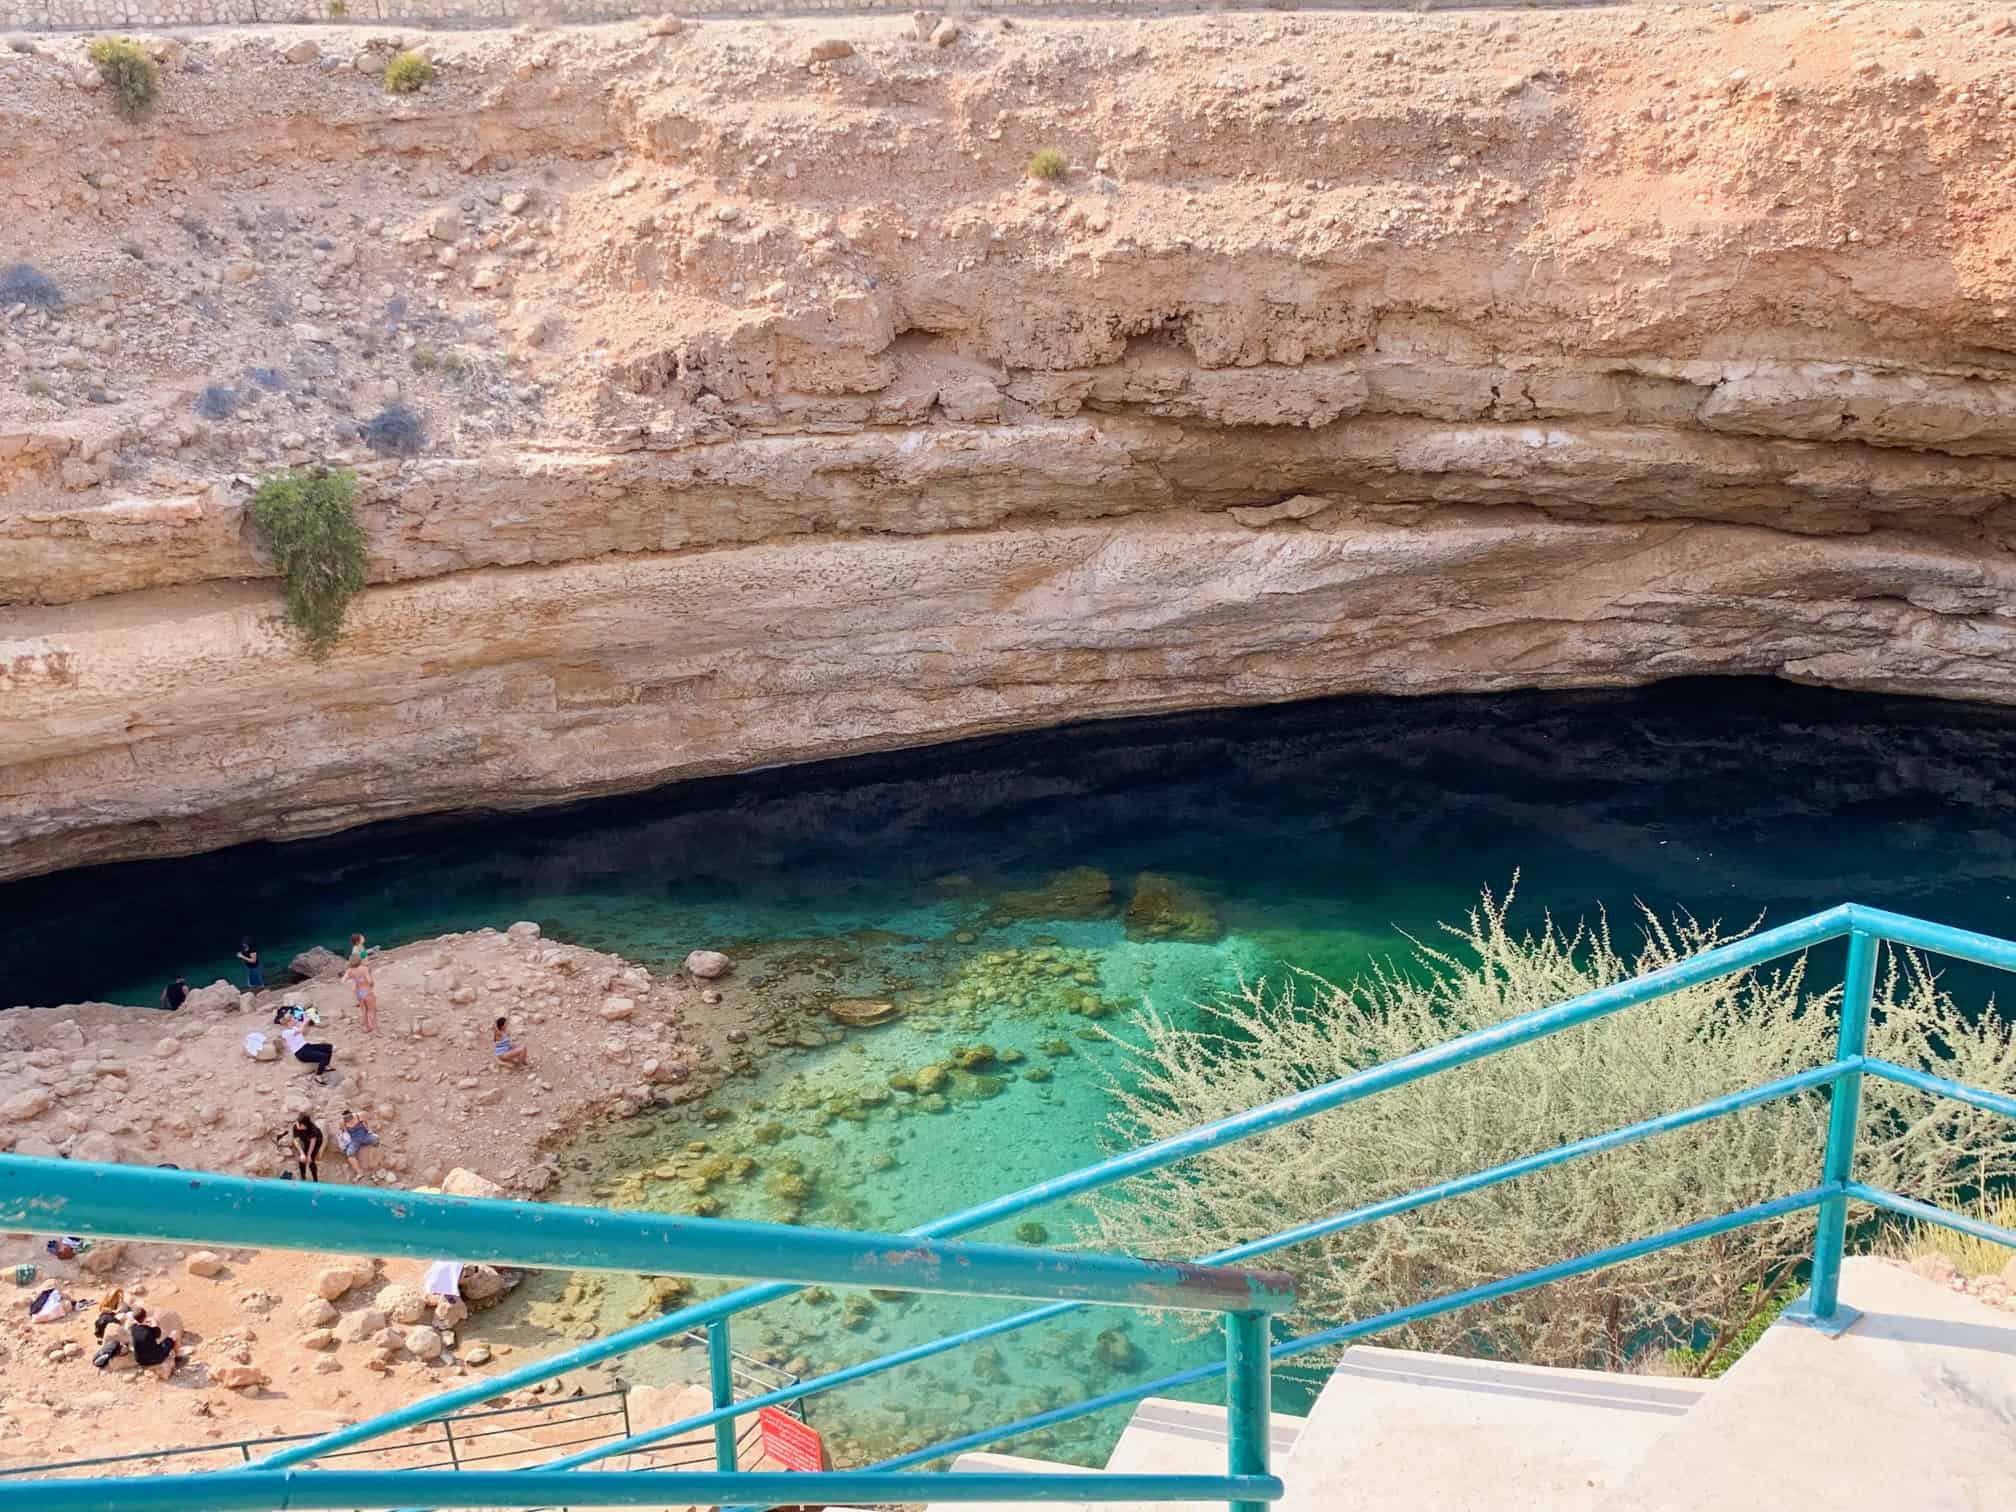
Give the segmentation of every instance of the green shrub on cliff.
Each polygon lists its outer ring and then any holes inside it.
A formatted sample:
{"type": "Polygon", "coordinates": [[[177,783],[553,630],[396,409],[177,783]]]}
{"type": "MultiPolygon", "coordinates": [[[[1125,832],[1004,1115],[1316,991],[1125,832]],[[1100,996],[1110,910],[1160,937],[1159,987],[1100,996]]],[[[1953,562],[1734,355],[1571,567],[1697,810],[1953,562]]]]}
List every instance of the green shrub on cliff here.
{"type": "Polygon", "coordinates": [[[1028,175],[1041,180],[1054,181],[1064,178],[1069,168],[1069,161],[1063,152],[1054,148],[1044,148],[1034,153],[1028,165],[1028,175]]]}
{"type": "Polygon", "coordinates": [[[99,36],[88,45],[87,56],[110,91],[115,110],[124,120],[138,120],[150,110],[157,98],[159,75],[157,63],[139,44],[129,38],[99,36]]]}
{"type": "Polygon", "coordinates": [[[390,60],[384,72],[384,86],[387,92],[398,94],[415,93],[434,79],[434,70],[428,59],[419,52],[410,50],[400,53],[390,60]]]}
{"type": "MultiPolygon", "coordinates": [[[[1802,960],[1693,987],[1204,1155],[1093,1197],[1105,1250],[1188,1259],[1828,1063],[1835,1055],[1839,987],[1809,991],[1802,960]]],[[[1222,995],[1200,1029],[1146,1011],[1131,1071],[1116,1078],[1117,1131],[1129,1145],[1160,1138],[1666,965],[1723,939],[1715,926],[1642,915],[1643,944],[1629,956],[1613,948],[1607,923],[1515,934],[1489,893],[1443,951],[1420,946],[1410,967],[1383,966],[1345,988],[1299,973],[1222,995]]],[[[1315,1240],[1266,1258],[1298,1277],[1297,1334],[1368,1317],[1816,1186],[1828,1123],[1827,1094],[1812,1090],[1315,1240]]],[[[1375,1342],[1552,1365],[1615,1368],[1677,1350],[1696,1373],[1714,1372],[1757,1328],[1811,1252],[1815,1217],[1809,1210],[1393,1331],[1375,1342]]],[[[1953,1207],[1956,1194],[2004,1185],[2016,1171],[2016,1146],[1995,1116],[1870,1078],[1863,1086],[1857,1179],[1953,1207]]],[[[2007,1087],[2016,1076],[2016,1043],[1992,1013],[1970,1022],[1915,956],[1886,954],[1868,1053],[1978,1086],[2007,1087]]]]}
{"type": "Polygon", "coordinates": [[[364,542],[354,509],[355,474],[347,471],[288,470],[263,478],[250,503],[254,529],[271,554],[286,583],[286,621],[304,635],[312,655],[324,656],[341,634],[348,602],[366,584],[364,542]]]}

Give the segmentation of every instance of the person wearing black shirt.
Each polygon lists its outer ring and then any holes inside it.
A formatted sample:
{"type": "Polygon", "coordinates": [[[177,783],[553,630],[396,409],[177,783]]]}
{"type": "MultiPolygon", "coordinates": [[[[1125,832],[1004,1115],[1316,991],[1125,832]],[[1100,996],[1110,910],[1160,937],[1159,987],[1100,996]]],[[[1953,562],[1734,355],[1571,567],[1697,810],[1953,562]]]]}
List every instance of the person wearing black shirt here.
{"type": "Polygon", "coordinates": [[[305,1112],[297,1115],[292,1126],[291,1133],[301,1180],[319,1182],[318,1161],[324,1142],[324,1134],[305,1112]]]}
{"type": "Polygon", "coordinates": [[[178,976],[163,992],[160,1002],[161,1009],[172,1012],[179,1009],[190,993],[184,977],[178,976]]]}
{"type": "Polygon", "coordinates": [[[145,1307],[135,1306],[131,1313],[131,1321],[125,1332],[137,1365],[145,1369],[153,1369],[165,1380],[172,1376],[177,1364],[177,1347],[180,1343],[181,1327],[179,1316],[172,1313],[163,1314],[158,1320],[150,1321],[145,1307]]]}

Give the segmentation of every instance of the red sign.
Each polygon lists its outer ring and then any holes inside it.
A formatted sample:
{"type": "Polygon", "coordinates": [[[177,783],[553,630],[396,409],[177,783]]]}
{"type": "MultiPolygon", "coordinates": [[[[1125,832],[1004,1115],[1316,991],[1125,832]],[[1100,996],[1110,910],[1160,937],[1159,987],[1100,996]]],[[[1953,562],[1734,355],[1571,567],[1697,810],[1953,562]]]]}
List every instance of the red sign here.
{"type": "Polygon", "coordinates": [[[765,1455],[791,1471],[821,1471],[828,1468],[822,1439],[817,1431],[777,1407],[763,1407],[759,1415],[765,1455]]]}

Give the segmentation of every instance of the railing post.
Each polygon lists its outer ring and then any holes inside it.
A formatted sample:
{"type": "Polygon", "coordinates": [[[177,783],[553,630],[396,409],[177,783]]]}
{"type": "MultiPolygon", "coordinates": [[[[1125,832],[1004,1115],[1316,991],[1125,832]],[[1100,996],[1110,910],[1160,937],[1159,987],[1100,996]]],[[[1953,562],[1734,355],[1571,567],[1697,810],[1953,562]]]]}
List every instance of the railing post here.
{"type": "MultiPolygon", "coordinates": [[[[734,1399],[732,1360],[728,1319],[723,1318],[707,1324],[712,1398],[714,1408],[727,1407],[734,1399]]],[[[738,1468],[736,1421],[732,1418],[725,1418],[714,1425],[717,1470],[734,1473],[738,1468]]]]}
{"type": "MultiPolygon", "coordinates": [[[[1234,1313],[1226,1315],[1228,1436],[1228,1475],[1268,1475],[1271,1431],[1271,1399],[1270,1320],[1266,1313],[1234,1313]]],[[[1266,1502],[1231,1502],[1231,1512],[1267,1512],[1266,1502]]]]}
{"type": "Polygon", "coordinates": [[[459,1470],[459,1459],[452,1431],[452,1419],[444,1417],[441,1422],[452,1467],[459,1470]]]}
{"type": "MultiPolygon", "coordinates": [[[[1831,1335],[1842,1333],[1860,1317],[1859,1311],[1839,1304],[1839,1281],[1845,1238],[1848,1198],[1833,1196],[1820,1206],[1809,1290],[1785,1316],[1831,1335]]],[[[1878,939],[1858,928],[1850,932],[1840,1015],[1838,1059],[1860,1059],[1866,1052],[1878,939]]],[[[1847,1071],[1833,1083],[1822,1185],[1839,1188],[1852,1178],[1858,1127],[1862,1072],[1847,1071]]]]}

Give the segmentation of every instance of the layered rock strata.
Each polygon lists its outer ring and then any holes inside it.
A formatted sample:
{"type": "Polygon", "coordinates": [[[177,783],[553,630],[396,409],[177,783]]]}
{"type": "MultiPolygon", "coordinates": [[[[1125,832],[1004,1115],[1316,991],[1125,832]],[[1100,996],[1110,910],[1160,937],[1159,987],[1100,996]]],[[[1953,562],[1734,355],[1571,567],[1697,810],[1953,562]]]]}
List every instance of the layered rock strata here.
{"type": "Polygon", "coordinates": [[[1092,717],[1351,692],[1608,685],[1713,671],[2016,703],[2016,184],[2016,31],[1961,6],[1232,19],[975,27],[941,47],[889,19],[847,22],[851,55],[813,58],[825,28],[714,26],[436,38],[445,84],[418,106],[361,97],[342,73],[302,71],[256,38],[210,44],[239,66],[177,77],[154,124],[126,129],[25,64],[0,65],[0,136],[59,126],[131,168],[92,177],[89,202],[36,154],[0,153],[21,197],[48,217],[53,273],[157,302],[170,326],[148,342],[103,317],[108,301],[9,313],[5,335],[44,391],[0,402],[0,877],[447,809],[535,805],[708,773],[1092,717]],[[277,620],[278,592],[244,510],[260,471],[323,462],[357,466],[371,580],[334,655],[310,662],[277,620]],[[386,403],[406,405],[429,436],[418,457],[375,457],[361,438],[386,403]],[[1046,144],[1074,163],[1056,183],[1022,173],[1046,144]],[[148,254],[154,232],[196,243],[187,263],[148,254]],[[169,314],[180,279],[210,313],[169,314]]]}

